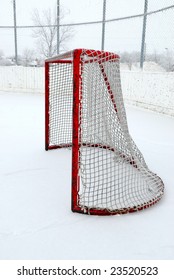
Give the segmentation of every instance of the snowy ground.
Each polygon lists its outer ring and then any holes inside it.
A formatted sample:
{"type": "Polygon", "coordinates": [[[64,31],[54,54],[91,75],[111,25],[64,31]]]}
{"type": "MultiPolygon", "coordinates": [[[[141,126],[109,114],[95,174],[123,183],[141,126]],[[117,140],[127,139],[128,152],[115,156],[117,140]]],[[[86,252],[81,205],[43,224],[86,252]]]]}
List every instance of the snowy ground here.
{"type": "Polygon", "coordinates": [[[77,214],[70,212],[71,192],[70,188],[71,182],[70,174],[71,166],[71,152],[67,150],[54,150],[46,152],[44,148],[44,96],[40,94],[25,94],[0,92],[0,129],[1,133],[0,142],[0,222],[0,259],[174,259],[174,183],[173,179],[174,165],[174,118],[172,118],[131,107],[127,108],[129,128],[133,138],[144,155],[149,167],[161,177],[165,184],[165,194],[162,200],[154,206],[138,213],[117,216],[101,217],[77,214]]]}

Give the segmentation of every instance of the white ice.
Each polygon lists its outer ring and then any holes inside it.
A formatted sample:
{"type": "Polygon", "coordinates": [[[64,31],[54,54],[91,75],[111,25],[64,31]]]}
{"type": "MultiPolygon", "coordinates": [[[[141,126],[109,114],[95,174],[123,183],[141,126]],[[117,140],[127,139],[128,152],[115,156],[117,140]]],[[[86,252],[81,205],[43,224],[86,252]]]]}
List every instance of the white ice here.
{"type": "Polygon", "coordinates": [[[119,216],[111,216],[103,217],[84,215],[71,212],[71,152],[67,150],[54,150],[46,152],[44,148],[44,94],[0,92],[0,216],[0,259],[134,259],[174,259],[174,149],[174,118],[131,107],[126,107],[130,133],[143,154],[150,169],[158,174],[165,183],[165,195],[159,203],[148,209],[136,213],[119,216]]]}

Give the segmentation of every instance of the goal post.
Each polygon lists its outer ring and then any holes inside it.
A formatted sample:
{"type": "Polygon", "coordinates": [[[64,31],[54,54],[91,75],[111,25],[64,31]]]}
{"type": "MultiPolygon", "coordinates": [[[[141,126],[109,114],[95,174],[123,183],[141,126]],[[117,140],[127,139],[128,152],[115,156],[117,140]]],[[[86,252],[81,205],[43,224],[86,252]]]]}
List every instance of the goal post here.
{"type": "Polygon", "coordinates": [[[108,215],[121,214],[138,211],[147,208],[159,201],[163,194],[164,190],[164,185],[161,179],[157,175],[150,171],[146,164],[142,154],[132,139],[129,133],[121,88],[119,61],[119,56],[113,53],[101,51],[82,49],[77,49],[46,60],[45,65],[45,149],[67,148],[72,147],[72,211],[81,213],[97,215],[108,215]]]}

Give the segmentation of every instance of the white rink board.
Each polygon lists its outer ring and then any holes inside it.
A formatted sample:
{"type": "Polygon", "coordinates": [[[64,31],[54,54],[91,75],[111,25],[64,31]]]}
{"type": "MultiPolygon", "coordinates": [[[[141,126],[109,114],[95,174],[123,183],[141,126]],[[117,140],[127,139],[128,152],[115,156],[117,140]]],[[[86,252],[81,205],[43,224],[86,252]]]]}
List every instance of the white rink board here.
{"type": "MultiPolygon", "coordinates": [[[[162,113],[174,116],[174,72],[158,72],[142,71],[138,70],[134,71],[121,70],[121,80],[123,95],[124,99],[126,103],[138,106],[143,108],[162,113]]],[[[12,66],[0,66],[0,90],[7,91],[23,92],[44,93],[44,67],[34,67],[12,66]]]]}

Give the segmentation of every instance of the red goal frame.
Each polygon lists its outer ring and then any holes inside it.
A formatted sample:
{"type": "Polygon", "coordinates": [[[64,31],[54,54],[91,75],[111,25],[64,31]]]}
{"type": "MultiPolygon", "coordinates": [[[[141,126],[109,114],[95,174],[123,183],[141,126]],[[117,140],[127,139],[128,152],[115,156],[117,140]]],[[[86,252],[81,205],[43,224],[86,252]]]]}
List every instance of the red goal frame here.
{"type": "MultiPolygon", "coordinates": [[[[75,49],[74,51],[65,53],[65,54],[46,60],[45,65],[45,150],[49,150],[53,149],[62,148],[72,147],[72,202],[71,207],[72,211],[85,214],[98,215],[107,215],[124,214],[130,212],[135,212],[149,207],[159,201],[161,197],[151,200],[143,204],[133,207],[124,208],[113,211],[108,211],[108,209],[103,209],[89,208],[83,209],[79,205],[79,191],[80,187],[79,164],[79,148],[81,135],[80,124],[81,120],[80,109],[82,96],[81,85],[81,70],[81,56],[83,55],[84,49],[75,49]],[[73,70],[73,106],[72,111],[73,117],[72,122],[72,142],[65,145],[50,145],[49,136],[49,128],[50,124],[49,117],[49,64],[51,63],[68,63],[72,64],[73,70]]],[[[94,57],[100,58],[100,69],[102,74],[111,99],[115,110],[117,113],[117,107],[111,87],[104,69],[102,65],[102,59],[105,60],[113,59],[118,60],[119,56],[115,54],[109,52],[89,50],[85,50],[85,54],[92,57],[94,62],[94,57]]],[[[136,164],[133,160],[129,162],[134,168],[138,168],[136,164]]],[[[112,147],[107,146],[101,148],[107,149],[111,151],[112,147]]],[[[100,144],[94,144],[93,147],[100,147],[100,144]]],[[[87,143],[82,143],[83,146],[87,145],[87,143]]],[[[90,64],[90,59],[86,62],[90,64]]],[[[120,155],[124,158],[124,154],[120,155]]],[[[161,182],[162,186],[163,184],[162,180],[161,182]]]]}

